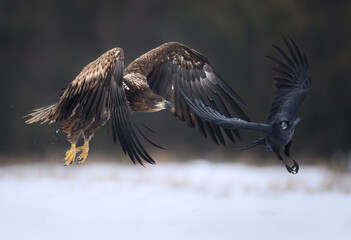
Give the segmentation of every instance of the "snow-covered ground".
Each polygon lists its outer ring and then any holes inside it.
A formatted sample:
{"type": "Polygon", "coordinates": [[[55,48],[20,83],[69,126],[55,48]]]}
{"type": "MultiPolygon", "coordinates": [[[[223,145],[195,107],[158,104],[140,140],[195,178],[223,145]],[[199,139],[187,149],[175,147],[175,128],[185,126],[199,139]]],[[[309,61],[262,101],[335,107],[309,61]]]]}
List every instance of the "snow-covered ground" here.
{"type": "Polygon", "coordinates": [[[33,240],[72,239],[146,239],[202,239],[319,239],[351,239],[351,176],[337,174],[320,167],[309,167],[303,166],[297,175],[290,175],[283,166],[271,167],[254,167],[238,164],[214,164],[203,161],[196,161],[188,163],[160,163],[154,166],[148,165],[144,168],[140,166],[106,163],[98,164],[87,161],[84,165],[64,167],[60,165],[44,164],[16,165],[0,167],[0,240],[19,239],[33,240]]]}

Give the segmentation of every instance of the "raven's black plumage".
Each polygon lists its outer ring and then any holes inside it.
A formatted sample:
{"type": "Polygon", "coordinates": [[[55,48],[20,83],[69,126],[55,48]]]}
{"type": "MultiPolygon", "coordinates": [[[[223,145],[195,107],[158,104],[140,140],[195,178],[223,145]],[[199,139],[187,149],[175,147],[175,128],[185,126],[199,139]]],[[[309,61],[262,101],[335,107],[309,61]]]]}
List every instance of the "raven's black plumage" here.
{"type": "Polygon", "coordinates": [[[267,136],[257,140],[244,149],[250,148],[259,145],[265,145],[267,149],[273,151],[277,156],[285,165],[288,171],[292,173],[297,173],[299,169],[299,165],[290,155],[290,149],[292,142],[292,138],[294,133],[295,125],[299,122],[300,118],[296,118],[296,114],[312,83],[308,61],[305,53],[301,51],[291,39],[287,40],[284,38],[283,40],[287,47],[288,54],[274,44],[273,46],[279,53],[282,59],[269,56],[278,66],[273,69],[278,75],[274,78],[276,90],[275,96],[271,105],[267,123],[257,123],[251,122],[238,118],[229,118],[219,113],[199,99],[190,100],[181,90],[181,93],[194,113],[198,116],[207,121],[229,129],[244,129],[265,132],[267,136]],[[283,147],[285,155],[294,161],[294,165],[291,167],[287,165],[279,153],[283,147]]]}

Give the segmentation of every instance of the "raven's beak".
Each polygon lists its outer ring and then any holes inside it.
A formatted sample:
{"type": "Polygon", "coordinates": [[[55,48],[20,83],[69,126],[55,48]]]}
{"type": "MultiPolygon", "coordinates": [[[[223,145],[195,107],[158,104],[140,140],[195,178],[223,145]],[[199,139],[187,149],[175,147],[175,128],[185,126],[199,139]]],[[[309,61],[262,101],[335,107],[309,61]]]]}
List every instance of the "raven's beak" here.
{"type": "Polygon", "coordinates": [[[167,109],[171,109],[172,108],[172,104],[168,101],[166,101],[168,100],[164,101],[164,107],[167,109]]]}
{"type": "Polygon", "coordinates": [[[294,122],[294,126],[295,126],[301,121],[302,117],[300,117],[296,118],[296,120],[294,122]]]}

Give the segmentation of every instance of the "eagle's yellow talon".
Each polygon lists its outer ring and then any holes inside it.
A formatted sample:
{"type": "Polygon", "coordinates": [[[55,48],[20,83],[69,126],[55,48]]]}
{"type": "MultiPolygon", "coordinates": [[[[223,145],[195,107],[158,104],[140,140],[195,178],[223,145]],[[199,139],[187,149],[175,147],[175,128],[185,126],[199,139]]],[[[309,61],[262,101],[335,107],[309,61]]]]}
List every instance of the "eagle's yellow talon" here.
{"type": "Polygon", "coordinates": [[[77,150],[76,148],[76,144],[71,144],[71,148],[66,152],[66,155],[64,165],[66,166],[73,163],[76,157],[77,150]]]}
{"type": "Polygon", "coordinates": [[[83,146],[77,148],[77,152],[83,152],[80,155],[77,163],[80,164],[84,163],[88,155],[89,149],[89,142],[87,141],[85,141],[83,146]]]}

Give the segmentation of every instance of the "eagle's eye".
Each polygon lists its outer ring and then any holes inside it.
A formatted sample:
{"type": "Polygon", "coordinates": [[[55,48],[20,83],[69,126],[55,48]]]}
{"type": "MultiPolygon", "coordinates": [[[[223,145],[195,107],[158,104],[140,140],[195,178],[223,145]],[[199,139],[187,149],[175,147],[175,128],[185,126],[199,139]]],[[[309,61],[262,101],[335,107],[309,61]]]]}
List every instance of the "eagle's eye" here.
{"type": "Polygon", "coordinates": [[[160,102],[158,101],[160,100],[156,99],[154,101],[156,104],[160,102]]]}
{"type": "Polygon", "coordinates": [[[281,129],[286,130],[289,126],[289,122],[287,121],[281,121],[280,124],[281,129]]]}

